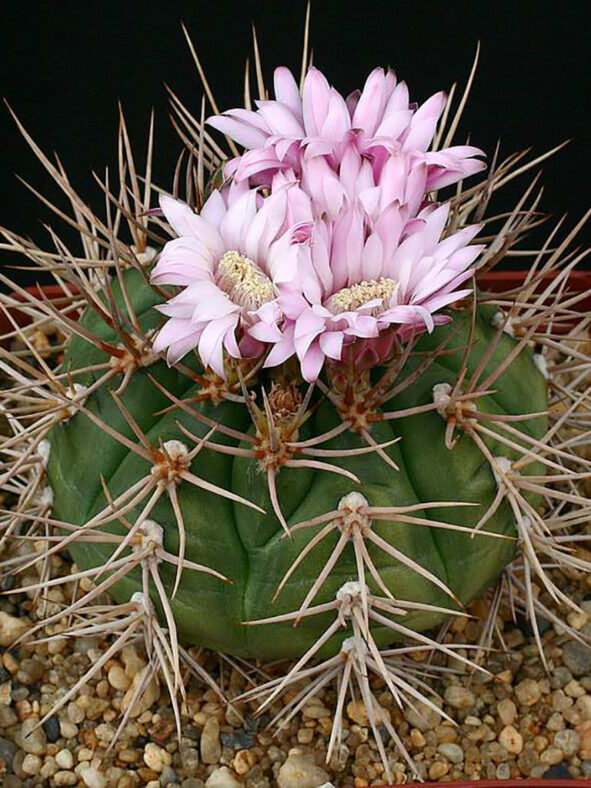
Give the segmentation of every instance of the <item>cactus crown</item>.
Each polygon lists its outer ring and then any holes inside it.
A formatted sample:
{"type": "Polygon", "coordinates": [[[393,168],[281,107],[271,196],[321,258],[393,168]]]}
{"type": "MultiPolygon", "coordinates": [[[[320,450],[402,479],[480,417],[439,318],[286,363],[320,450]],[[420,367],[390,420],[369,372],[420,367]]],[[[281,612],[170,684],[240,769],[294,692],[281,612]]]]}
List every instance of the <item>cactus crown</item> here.
{"type": "MultiPolygon", "coordinates": [[[[428,650],[476,666],[432,633],[497,581],[533,618],[543,604],[535,587],[562,605],[573,606],[545,565],[589,570],[568,544],[589,505],[574,483],[588,474],[588,460],[576,449],[588,441],[587,357],[579,338],[586,322],[575,315],[582,296],[567,290],[574,255],[551,235],[519,288],[502,296],[490,290],[488,274],[540,220],[533,183],[510,216],[488,218],[486,246],[470,244],[494,191],[540,159],[516,166],[523,155],[493,162],[485,179],[436,206],[434,191],[481,168],[472,148],[454,173],[423,153],[420,196],[413,211],[411,185],[417,153],[404,152],[414,132],[410,125],[399,141],[406,201],[359,207],[343,184],[343,168],[309,173],[290,143],[271,184],[252,168],[254,150],[225,166],[232,183],[216,190],[224,155],[203,126],[173,97],[187,152],[184,204],[178,201],[180,177],[160,201],[164,215],[153,212],[150,161],[142,187],[122,114],[120,126],[120,185],[102,184],[108,196],[106,218],[99,218],[78,198],[61,167],[48,160],[22,127],[23,134],[70,201],[82,245],[71,252],[53,231],[50,252],[5,229],[6,246],[54,276],[60,294],[39,296],[10,283],[14,294],[1,296],[10,325],[0,364],[13,384],[2,393],[8,435],[4,442],[3,483],[16,504],[4,517],[4,539],[25,535],[46,543],[42,550],[8,555],[6,572],[42,567],[39,581],[27,575],[22,590],[36,595],[65,581],[44,569],[66,547],[76,562],[73,578],[87,584],[85,596],[37,624],[40,629],[76,611],[78,621],[94,622],[99,605],[117,649],[140,634],[157,656],[151,668],[164,674],[176,713],[181,661],[222,695],[189,648],[200,645],[242,658],[295,659],[286,676],[254,689],[246,699],[263,698],[262,709],[302,680],[338,681],[337,713],[328,756],[340,735],[340,715],[348,686],[357,682],[388,773],[389,768],[368,674],[379,674],[400,703],[420,699],[440,710],[400,673],[407,651],[428,650]],[[331,182],[336,205],[313,195],[331,182]],[[455,273],[431,287],[449,263],[455,273]],[[353,235],[359,223],[365,247],[353,235]]],[[[367,171],[365,136],[347,165],[367,171]]],[[[292,95],[283,70],[275,77],[278,97],[292,95]]],[[[311,697],[305,692],[279,716],[287,719],[311,697]]],[[[361,97],[354,113],[355,124],[369,123],[361,97]]],[[[383,171],[372,174],[372,190],[385,190],[383,171]]],[[[310,90],[324,90],[318,72],[311,70],[310,90]]],[[[403,747],[393,726],[384,722],[392,740],[403,747]]],[[[395,90],[381,71],[383,91],[395,90]]],[[[73,635],[93,628],[76,623],[73,635]]],[[[444,141],[440,127],[433,150],[444,141]]]]}

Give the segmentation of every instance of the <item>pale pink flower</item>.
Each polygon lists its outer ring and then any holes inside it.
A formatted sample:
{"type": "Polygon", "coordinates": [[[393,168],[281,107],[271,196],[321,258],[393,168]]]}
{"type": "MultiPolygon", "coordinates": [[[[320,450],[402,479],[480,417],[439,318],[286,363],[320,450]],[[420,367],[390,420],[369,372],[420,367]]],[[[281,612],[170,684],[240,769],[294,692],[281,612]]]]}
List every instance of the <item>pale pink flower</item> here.
{"type": "Polygon", "coordinates": [[[481,150],[472,146],[455,146],[436,152],[428,152],[447,98],[443,92],[435,94],[419,107],[410,103],[406,83],[397,81],[393,71],[376,68],[369,76],[362,91],[355,91],[346,99],[330,85],[322,73],[313,67],[308,71],[301,96],[295,79],[286,67],[278,67],[274,73],[275,100],[257,101],[257,110],[235,109],[209,119],[210,124],[232,138],[246,149],[244,154],[228,163],[225,171],[237,180],[252,179],[253,183],[268,185],[272,176],[277,170],[292,169],[298,174],[303,158],[324,156],[333,168],[337,168],[348,146],[352,145],[372,162],[376,177],[392,152],[412,153],[422,158],[428,168],[427,187],[429,191],[454,183],[485,168],[485,164],[473,157],[483,155],[481,150]]]}
{"type": "Polygon", "coordinates": [[[278,284],[291,280],[296,270],[299,245],[292,243],[292,233],[286,226],[287,199],[285,189],[265,199],[244,185],[222,193],[214,191],[198,215],[187,205],[167,196],[160,197],[160,206],[167,220],[178,237],[166,243],[151,276],[152,283],[181,286],[183,290],[157,309],[169,319],[160,330],[154,342],[154,350],[159,353],[166,349],[168,363],[172,365],[196,347],[203,364],[224,378],[224,351],[233,358],[260,357],[269,341],[277,341],[281,335],[278,327],[282,314],[278,301],[278,284]]]}
{"type": "Polygon", "coordinates": [[[297,278],[281,286],[281,305],[285,319],[281,338],[268,355],[265,366],[280,364],[294,354],[298,357],[304,379],[311,382],[317,379],[327,358],[336,361],[341,360],[345,347],[358,342],[360,355],[384,352],[393,344],[383,333],[394,331],[403,342],[412,332],[431,331],[436,323],[448,322],[448,316],[434,313],[471,293],[470,289],[456,289],[472,275],[471,265],[484,247],[470,244],[480,227],[468,227],[441,240],[450,205],[428,206],[410,223],[397,201],[392,202],[373,220],[359,201],[342,207],[336,218],[317,219],[310,228],[308,243],[301,245],[297,278]]]}

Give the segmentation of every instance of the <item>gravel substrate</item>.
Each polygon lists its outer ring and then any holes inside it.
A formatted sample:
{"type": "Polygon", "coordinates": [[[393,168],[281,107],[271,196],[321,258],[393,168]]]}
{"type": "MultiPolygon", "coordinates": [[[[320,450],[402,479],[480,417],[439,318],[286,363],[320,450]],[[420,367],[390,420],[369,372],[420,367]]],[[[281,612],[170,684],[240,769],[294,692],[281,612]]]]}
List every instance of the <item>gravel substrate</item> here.
{"type": "MultiPolygon", "coordinates": [[[[361,701],[347,704],[342,745],[327,766],[325,758],[335,699],[334,688],[322,692],[279,734],[265,728],[268,718],[254,717],[255,704],[241,708],[242,719],[233,708],[223,707],[214,691],[191,679],[182,708],[182,740],[178,741],[171,705],[164,684],[152,681],[132,709],[132,718],[109,751],[122,709],[126,708],[147,661],[138,646],[128,646],[89,681],[79,695],[37,729],[35,725],[104,652],[109,642],[97,638],[53,640],[12,650],[7,647],[39,618],[57,611],[71,599],[75,584],[52,589],[44,599],[12,593],[0,598],[0,778],[3,788],[32,788],[36,786],[85,786],[89,788],[162,788],[180,785],[184,788],[269,788],[315,788],[327,782],[344,788],[383,784],[383,770],[361,701]]],[[[444,710],[458,723],[453,725],[426,708],[401,712],[377,679],[373,688],[385,714],[390,717],[426,780],[534,777],[591,777],[591,650],[546,622],[540,622],[550,675],[546,675],[527,622],[513,621],[507,608],[498,619],[508,651],[491,651],[484,665],[491,674],[466,672],[456,659],[455,672],[431,682],[441,696],[444,710]]],[[[586,579],[575,575],[555,579],[586,612],[568,614],[570,626],[591,635],[591,597],[586,579]]],[[[216,677],[230,698],[249,689],[243,673],[206,652],[197,659],[216,677]]],[[[473,619],[457,619],[446,636],[447,642],[477,643],[487,608],[483,601],[472,606],[473,619]]],[[[410,782],[413,776],[393,746],[388,751],[397,783],[410,782]]],[[[76,570],[66,560],[56,556],[51,571],[56,577],[76,570]]],[[[40,634],[47,637],[65,628],[65,621],[40,634]]],[[[278,703],[287,703],[293,695],[287,693],[278,703]]],[[[2,580],[5,589],[12,578],[2,580]]]]}

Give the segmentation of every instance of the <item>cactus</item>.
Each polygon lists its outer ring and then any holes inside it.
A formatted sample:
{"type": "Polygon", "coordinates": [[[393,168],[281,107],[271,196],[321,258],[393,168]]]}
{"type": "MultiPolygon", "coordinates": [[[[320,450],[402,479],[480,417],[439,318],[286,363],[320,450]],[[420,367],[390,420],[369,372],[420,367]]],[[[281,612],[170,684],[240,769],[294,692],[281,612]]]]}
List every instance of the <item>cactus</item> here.
{"type": "MultiPolygon", "coordinates": [[[[239,627],[239,623],[280,615],[299,608],[337,546],[342,529],[333,518],[334,530],[317,546],[310,543],[323,526],[296,527],[334,510],[347,511],[347,497],[355,492],[365,506],[393,508],[392,514],[364,517],[381,542],[363,537],[380,578],[394,599],[453,609],[472,600],[492,583],[515,554],[515,541],[486,537],[486,532],[515,535],[514,515],[505,501],[478,536],[428,525],[430,521],[473,529],[496,496],[497,486],[493,469],[469,436],[463,434],[451,452],[444,444],[445,422],[436,409],[376,423],[371,435],[380,443],[401,439],[384,450],[399,469],[395,470],[374,452],[350,456],[346,453],[365,444],[351,429],[323,443],[347,476],[309,468],[281,468],[277,478],[278,497],[293,536],[287,539],[272,506],[260,462],[253,458],[220,454],[207,445],[190,462],[189,473],[236,496],[235,501],[183,479],[175,484],[186,535],[185,559],[211,568],[233,582],[227,583],[205,572],[184,570],[174,597],[175,566],[164,566],[162,578],[181,640],[236,655],[268,659],[299,656],[318,638],[327,622],[313,617],[295,629],[287,622],[262,627],[239,627]],[[306,548],[308,552],[273,600],[280,582],[306,548]],[[432,509],[433,502],[471,503],[467,508],[448,503],[432,509]],[[397,507],[408,519],[399,521],[397,507]]],[[[63,521],[83,525],[109,508],[102,484],[115,500],[147,478],[144,493],[127,516],[132,523],[141,515],[162,525],[164,550],[179,555],[179,530],[170,498],[164,493],[148,512],[145,508],[155,489],[149,476],[157,461],[143,456],[107,432],[108,427],[138,445],[133,424],[146,436],[141,442],[172,456],[191,450],[211,429],[191,411],[230,429],[254,434],[248,413],[241,402],[196,402],[202,389],[187,370],[184,374],[158,360],[136,371],[119,397],[112,396],[121,378],[111,378],[84,399],[84,410],[55,426],[48,436],[51,447],[48,476],[54,495],[54,514],[63,521]],[[182,401],[190,404],[170,410],[166,406],[182,401]]],[[[480,307],[469,355],[463,360],[463,349],[469,342],[469,317],[463,317],[420,340],[400,377],[406,381],[431,353],[434,363],[393,398],[385,399],[380,412],[401,412],[431,403],[435,387],[455,386],[462,361],[471,375],[498,333],[492,324],[495,309],[480,307]],[[438,358],[437,347],[446,341],[447,356],[438,358]]],[[[478,398],[478,410],[487,415],[546,411],[546,381],[525,348],[495,381],[499,392],[478,398]]],[[[304,390],[266,374],[251,385],[260,406],[265,388],[273,418],[290,422],[301,406],[304,390]]],[[[76,375],[76,371],[109,361],[107,353],[80,336],[71,342],[63,362],[80,385],[92,390],[101,372],[76,375]]],[[[152,307],[158,298],[136,271],[130,271],[121,279],[143,332],[148,333],[159,320],[152,307]]],[[[357,575],[355,552],[351,544],[346,547],[314,597],[315,604],[330,601],[343,583],[357,575]]],[[[313,412],[295,439],[303,442],[331,431],[340,421],[333,405],[312,399],[307,408],[313,412]]],[[[73,542],[70,550],[82,570],[106,564],[116,547],[108,544],[73,542]]],[[[136,569],[109,590],[120,603],[142,588],[141,573],[136,569]]],[[[411,612],[404,624],[420,631],[437,625],[446,613],[428,610],[411,612]]],[[[518,344],[505,333],[481,374],[486,379],[518,344]]],[[[118,339],[93,311],[81,319],[81,326],[110,344],[118,339]]],[[[518,422],[520,429],[538,439],[547,431],[547,418],[518,422]]],[[[493,456],[515,457],[503,444],[483,438],[493,456]]],[[[215,439],[225,446],[244,446],[246,441],[217,432],[215,439]]],[[[340,632],[325,647],[326,654],[334,654],[345,634],[340,632]]],[[[112,290],[117,307],[126,314],[121,291],[116,285],[112,290]]],[[[375,633],[382,646],[397,638],[394,632],[375,633]]],[[[380,591],[369,571],[367,581],[373,592],[380,591]]],[[[532,463],[526,472],[539,475],[540,463],[532,463]]],[[[109,529],[124,535],[125,529],[115,521],[109,529]]],[[[269,430],[266,416],[261,416],[263,430],[269,430]]]]}
{"type": "Polygon", "coordinates": [[[433,150],[425,150],[446,101],[439,93],[414,112],[390,72],[373,71],[360,98],[341,99],[316,69],[309,69],[302,96],[287,70],[275,73],[276,99],[259,108],[213,117],[210,124],[249,148],[228,161],[222,149],[173,94],[173,107],[188,155],[170,191],[159,189],[160,207],[154,207],[151,131],[145,179],[140,178],[122,113],[119,134],[119,182],[114,189],[104,177],[107,212],[101,219],[77,196],[61,164],[49,160],[19,123],[24,136],[70,202],[81,247],[73,252],[52,229],[49,251],[5,229],[5,247],[53,276],[61,291],[56,297],[26,291],[0,275],[13,294],[0,296],[9,323],[0,363],[11,384],[1,393],[6,428],[0,479],[14,506],[1,514],[3,571],[23,577],[20,590],[41,601],[53,587],[78,580],[85,593],[57,612],[41,609],[31,633],[58,625],[57,636],[110,635],[110,646],[82,679],[58,701],[54,714],[131,639],[143,638],[150,660],[143,681],[165,681],[181,736],[182,665],[228,701],[198,659],[192,646],[243,659],[292,659],[284,674],[250,690],[242,699],[266,709],[289,689],[295,693],[274,719],[284,725],[319,689],[334,681],[337,699],[327,760],[340,738],[346,693],[355,686],[364,702],[388,780],[391,776],[383,728],[417,773],[393,724],[377,718],[370,674],[379,676],[400,705],[421,701],[443,716],[408,653],[433,652],[429,676],[459,663],[476,671],[494,636],[496,612],[505,602],[528,617],[546,667],[537,621],[539,614],[570,631],[550,606],[578,610],[553,570],[589,572],[591,565],[578,546],[590,507],[582,489],[589,475],[587,322],[576,310],[589,293],[571,291],[569,275],[583,255],[568,250],[585,217],[560,241],[557,226],[532,258],[521,286],[500,294],[489,288],[488,274],[541,220],[534,180],[511,213],[484,218],[494,191],[555,151],[523,163],[523,153],[493,163],[481,182],[467,187],[463,181],[484,168],[478,148],[450,145],[460,114],[436,132],[433,150]],[[477,654],[464,653],[441,635],[483,593],[490,603],[477,654]],[[76,563],[69,574],[52,574],[67,550],[76,563]],[[455,195],[442,200],[437,191],[455,182],[455,195]]]}

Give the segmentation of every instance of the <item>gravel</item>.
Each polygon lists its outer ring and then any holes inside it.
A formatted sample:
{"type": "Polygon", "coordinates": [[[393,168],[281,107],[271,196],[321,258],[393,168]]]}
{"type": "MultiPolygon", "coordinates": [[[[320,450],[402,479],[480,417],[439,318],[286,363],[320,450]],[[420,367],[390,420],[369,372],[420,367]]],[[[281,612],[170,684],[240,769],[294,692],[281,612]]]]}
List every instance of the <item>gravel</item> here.
{"type": "MultiPolygon", "coordinates": [[[[147,674],[148,658],[137,645],[129,645],[104,665],[75,697],[39,726],[61,696],[102,656],[108,643],[96,638],[42,641],[58,631],[55,627],[38,632],[39,642],[0,652],[0,785],[4,788],[71,787],[90,788],[317,788],[328,782],[339,788],[363,788],[384,783],[384,769],[368,726],[367,711],[358,698],[346,698],[341,740],[328,765],[325,761],[336,697],[335,687],[325,687],[279,733],[266,729],[268,719],[253,718],[257,703],[246,704],[237,711],[222,706],[214,691],[192,680],[180,707],[182,733],[180,742],[164,682],[153,678],[131,708],[133,692],[147,674]],[[130,717],[115,742],[122,709],[130,709],[130,717]]],[[[491,674],[449,673],[431,682],[434,703],[458,723],[453,726],[421,702],[402,714],[382,683],[375,682],[378,718],[392,723],[425,779],[442,780],[591,777],[591,649],[568,637],[560,627],[548,626],[541,638],[550,673],[545,674],[534,639],[515,626],[510,610],[501,608],[496,621],[509,650],[492,652],[485,666],[491,674]]],[[[37,620],[38,602],[30,595],[11,594],[0,597],[0,630],[4,638],[27,631],[37,620]]],[[[468,610],[472,617],[447,633],[448,642],[478,644],[487,605],[479,601],[468,610]]],[[[591,600],[582,600],[591,588],[583,577],[556,577],[563,591],[591,615],[591,600]]],[[[413,780],[409,768],[386,735],[387,752],[397,783],[413,780]]],[[[223,685],[233,698],[250,687],[241,671],[224,666],[223,685]]],[[[221,661],[205,651],[198,659],[218,679],[221,661]]],[[[55,576],[76,570],[57,555],[51,569],[55,576]]],[[[75,589],[66,584],[55,604],[66,605],[75,589]]],[[[268,710],[274,716],[293,696],[287,695],[268,710]]],[[[574,622],[587,637],[590,624],[581,617],[574,622]]],[[[553,602],[541,591],[542,602],[554,611],[553,602]]]]}

